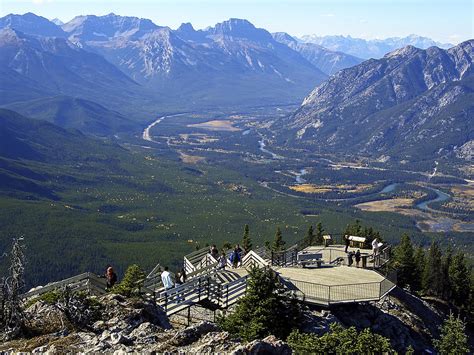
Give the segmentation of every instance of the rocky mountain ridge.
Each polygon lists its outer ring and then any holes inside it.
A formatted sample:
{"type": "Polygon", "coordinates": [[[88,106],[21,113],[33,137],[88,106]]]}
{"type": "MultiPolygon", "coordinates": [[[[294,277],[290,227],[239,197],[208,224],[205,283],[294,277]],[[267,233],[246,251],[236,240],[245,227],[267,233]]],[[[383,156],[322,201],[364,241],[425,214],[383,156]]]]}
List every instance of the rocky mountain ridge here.
{"type": "Polygon", "coordinates": [[[449,43],[443,43],[435,41],[429,38],[412,34],[405,37],[394,37],[383,39],[378,39],[368,40],[349,36],[337,35],[320,36],[316,35],[305,35],[300,38],[301,42],[318,44],[330,50],[339,51],[364,59],[373,58],[377,59],[382,57],[386,54],[397,49],[410,45],[423,49],[435,46],[445,49],[452,47],[453,45],[449,43]]]}
{"type": "Polygon", "coordinates": [[[332,75],[341,70],[361,63],[364,60],[341,52],[326,49],[324,47],[314,43],[307,43],[300,41],[286,33],[282,32],[272,34],[275,40],[285,44],[302,55],[306,59],[325,73],[329,75],[332,75]]]}
{"type": "Polygon", "coordinates": [[[326,150],[376,155],[391,154],[411,159],[416,156],[430,159],[452,153],[473,139],[473,130],[470,122],[474,108],[472,102],[473,88],[473,51],[474,41],[470,40],[448,50],[432,47],[426,50],[408,46],[390,53],[378,60],[372,59],[351,68],[340,71],[314,90],[303,102],[300,108],[289,118],[281,122],[276,123],[275,127],[281,131],[290,130],[282,135],[293,143],[306,145],[311,148],[317,146],[326,150]]]}

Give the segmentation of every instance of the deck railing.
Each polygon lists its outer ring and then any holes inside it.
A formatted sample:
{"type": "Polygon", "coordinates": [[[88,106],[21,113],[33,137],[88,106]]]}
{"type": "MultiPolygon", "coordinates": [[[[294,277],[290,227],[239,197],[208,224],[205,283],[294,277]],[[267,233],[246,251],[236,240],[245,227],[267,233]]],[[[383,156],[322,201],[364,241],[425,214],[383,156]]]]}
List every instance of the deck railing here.
{"type": "Polygon", "coordinates": [[[395,287],[395,284],[386,278],[379,282],[375,282],[355,284],[331,285],[325,285],[291,279],[283,278],[283,283],[287,289],[293,292],[297,298],[303,301],[324,305],[328,305],[338,303],[359,302],[379,300],[382,298],[395,287]]]}
{"type": "Polygon", "coordinates": [[[79,291],[85,291],[91,294],[100,295],[106,292],[106,278],[101,278],[94,273],[86,272],[87,273],[80,274],[73,277],[56,282],[51,283],[43,287],[37,288],[30,291],[21,295],[24,299],[42,295],[43,294],[51,291],[58,290],[66,286],[72,291],[76,292],[79,291]]]}

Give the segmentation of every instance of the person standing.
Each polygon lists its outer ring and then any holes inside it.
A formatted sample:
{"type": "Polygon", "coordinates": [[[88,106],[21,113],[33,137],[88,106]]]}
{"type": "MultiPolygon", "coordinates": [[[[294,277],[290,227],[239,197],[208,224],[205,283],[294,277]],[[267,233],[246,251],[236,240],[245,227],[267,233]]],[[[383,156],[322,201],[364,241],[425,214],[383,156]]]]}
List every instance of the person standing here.
{"type": "Polygon", "coordinates": [[[348,253],[348,248],[350,245],[350,240],[348,235],[344,235],[345,247],[345,253],[348,253]]]}
{"type": "Polygon", "coordinates": [[[359,263],[361,259],[361,254],[359,249],[358,249],[355,254],[356,267],[359,267],[359,263]]]}
{"type": "Polygon", "coordinates": [[[212,245],[211,250],[210,248],[210,253],[213,258],[217,260],[219,256],[219,253],[217,248],[216,245],[212,245]]]}
{"type": "Polygon", "coordinates": [[[353,262],[353,258],[354,254],[351,250],[348,254],[348,265],[349,267],[352,266],[353,262]]]}
{"type": "Polygon", "coordinates": [[[174,287],[174,283],[172,279],[171,274],[169,271],[169,270],[168,266],[165,266],[164,270],[161,275],[162,282],[164,287],[165,287],[165,290],[168,290],[174,287]]]}
{"type": "Polygon", "coordinates": [[[230,262],[231,260],[232,266],[233,268],[237,268],[240,261],[240,255],[238,251],[237,246],[233,251],[230,257],[230,262]]]}
{"type": "Polygon", "coordinates": [[[374,257],[378,255],[379,246],[378,239],[376,238],[372,241],[371,246],[372,244],[373,253],[374,257]]]}
{"type": "Polygon", "coordinates": [[[222,253],[218,260],[218,269],[225,269],[227,263],[227,259],[225,251],[222,251],[222,253]]]}
{"type": "Polygon", "coordinates": [[[112,267],[110,266],[109,266],[106,271],[105,277],[106,279],[106,290],[108,290],[112,288],[115,284],[117,281],[117,276],[112,267]]]}

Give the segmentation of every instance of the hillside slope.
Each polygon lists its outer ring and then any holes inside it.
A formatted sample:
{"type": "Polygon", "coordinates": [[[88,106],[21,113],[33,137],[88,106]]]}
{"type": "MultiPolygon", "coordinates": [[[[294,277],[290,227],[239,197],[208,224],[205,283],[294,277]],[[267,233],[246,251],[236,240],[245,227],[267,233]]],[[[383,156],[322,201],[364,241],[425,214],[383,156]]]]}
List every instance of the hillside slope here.
{"type": "Polygon", "coordinates": [[[315,150],[367,155],[375,156],[391,155],[399,159],[415,160],[420,159],[434,159],[447,155],[459,154],[460,147],[472,144],[474,129],[472,125],[474,82],[473,71],[474,41],[470,40],[448,50],[433,47],[423,50],[412,47],[406,47],[391,53],[379,60],[369,60],[357,66],[341,71],[319,86],[304,100],[302,105],[291,117],[275,123],[274,127],[289,144],[302,145],[315,150]]]}

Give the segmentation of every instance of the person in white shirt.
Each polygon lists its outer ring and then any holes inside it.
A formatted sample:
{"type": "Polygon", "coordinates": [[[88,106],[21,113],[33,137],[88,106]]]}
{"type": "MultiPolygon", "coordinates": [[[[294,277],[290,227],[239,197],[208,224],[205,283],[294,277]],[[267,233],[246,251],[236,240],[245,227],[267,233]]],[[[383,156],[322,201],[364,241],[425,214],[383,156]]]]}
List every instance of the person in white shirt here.
{"type": "Polygon", "coordinates": [[[373,255],[376,256],[378,253],[379,247],[379,243],[376,237],[372,242],[373,255]]]}
{"type": "Polygon", "coordinates": [[[171,274],[168,270],[168,269],[167,265],[164,269],[164,270],[161,275],[161,278],[164,286],[166,290],[168,290],[174,287],[174,283],[172,279],[171,274]]]}

